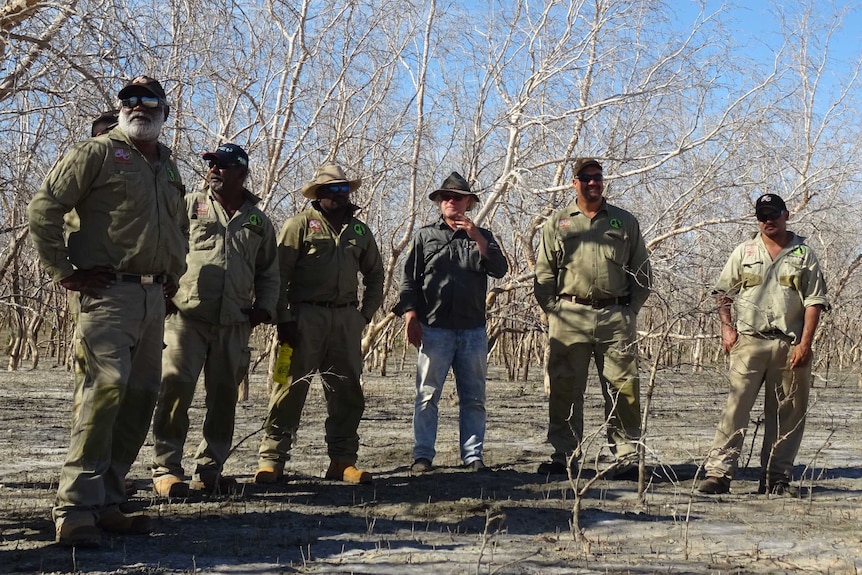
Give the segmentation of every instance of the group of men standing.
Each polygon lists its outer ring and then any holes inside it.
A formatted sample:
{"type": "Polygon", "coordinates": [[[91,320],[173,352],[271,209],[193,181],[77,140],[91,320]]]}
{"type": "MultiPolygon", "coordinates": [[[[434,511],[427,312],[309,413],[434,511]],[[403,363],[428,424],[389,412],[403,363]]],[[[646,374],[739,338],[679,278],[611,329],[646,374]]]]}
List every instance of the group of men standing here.
{"type": "MultiPolygon", "coordinates": [[[[204,188],[187,194],[169,149],[157,141],[170,109],[161,83],[142,75],[120,89],[116,126],[93,124],[93,137],[76,145],[50,172],[28,208],[31,234],[45,268],[69,293],[76,313],[75,386],[71,440],[53,512],[59,544],[98,546],[102,532],[145,533],[151,529],[148,515],[122,513],[126,476],[153,422],[153,488],[160,497],[186,496],[191,488],[225,494],[237,489],[237,481],[222,474],[232,441],[238,387],[250,364],[249,335],[254,326],[274,322],[279,343],[293,348],[289,376],[272,391],[254,482],[267,485],[283,479],[313,374],[321,374],[327,409],[325,436],[330,463],[325,478],[357,484],[371,482],[372,474],[357,467],[358,428],[363,412],[361,335],[383,302],[384,267],[374,236],[349,199],[363,181],[349,178],[338,164],[324,164],[301,190],[311,206],[287,220],[278,235],[246,186],[250,158],[242,148],[228,142],[201,156],[208,164],[204,188]],[[189,484],[181,461],[196,383],[203,370],[207,413],[189,484]],[[75,226],[63,226],[70,211],[77,215],[75,226]]],[[[554,452],[537,470],[542,475],[570,474],[577,466],[583,438],[583,404],[590,358],[594,358],[604,398],[608,444],[617,461],[611,478],[633,478],[641,432],[635,317],[649,296],[652,278],[649,256],[636,217],[605,201],[602,165],[594,158],[581,158],[573,164],[575,200],[544,223],[535,270],[535,297],[549,319],[549,440],[554,452]]],[[[761,232],[735,250],[716,287],[724,346],[731,356],[731,393],[700,488],[705,493],[728,492],[753,400],[763,382],[767,384],[767,433],[764,439],[764,492],[786,492],[804,424],[810,378],[811,344],[821,309],[828,307],[822,273],[810,247],[785,227],[788,211],[780,197],[768,193],[756,201],[761,232]],[[736,304],[737,324],[731,322],[731,301],[736,304]]],[[[396,312],[404,315],[406,340],[418,348],[412,474],[433,471],[439,401],[450,368],[459,398],[460,456],[466,470],[489,472],[483,458],[488,344],[485,304],[489,277],[500,278],[508,272],[508,263],[492,232],[475,224],[467,215],[480,199],[461,175],[454,171],[428,198],[439,206],[440,218],[416,231],[404,263],[396,312]]]]}

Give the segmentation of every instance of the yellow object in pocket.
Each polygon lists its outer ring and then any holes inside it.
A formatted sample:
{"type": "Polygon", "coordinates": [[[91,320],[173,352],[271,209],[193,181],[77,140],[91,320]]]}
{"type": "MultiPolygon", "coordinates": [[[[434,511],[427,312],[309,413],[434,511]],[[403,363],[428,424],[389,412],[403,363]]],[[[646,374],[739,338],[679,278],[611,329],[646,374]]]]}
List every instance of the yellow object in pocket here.
{"type": "Polygon", "coordinates": [[[273,375],[273,381],[276,383],[285,384],[288,382],[293,349],[288,343],[279,345],[273,375]]]}

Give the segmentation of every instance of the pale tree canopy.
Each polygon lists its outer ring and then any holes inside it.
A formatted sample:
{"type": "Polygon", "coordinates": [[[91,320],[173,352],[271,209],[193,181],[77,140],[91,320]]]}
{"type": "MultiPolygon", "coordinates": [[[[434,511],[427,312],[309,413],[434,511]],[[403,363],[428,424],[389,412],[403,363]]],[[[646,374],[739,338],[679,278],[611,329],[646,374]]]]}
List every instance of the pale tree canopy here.
{"type": "MultiPolygon", "coordinates": [[[[736,33],[730,6],[694,11],[659,1],[601,0],[557,2],[420,2],[412,0],[303,1],[85,0],[48,3],[6,0],[0,11],[0,121],[8,146],[0,167],[0,314],[18,322],[47,301],[48,284],[26,244],[25,206],[55,160],[74,142],[89,135],[89,123],[103,110],[115,107],[115,94],[126,80],[144,72],[163,81],[172,109],[163,140],[172,147],[189,188],[203,181],[201,153],[226,140],[241,144],[252,158],[249,184],[278,225],[305,205],[298,190],[318,165],[335,159],[365,181],[354,199],[377,238],[387,263],[386,307],[374,321],[366,347],[397,332],[387,314],[396,296],[401,255],[416,228],[437,217],[428,195],[453,169],[463,174],[482,198],[474,218],[495,232],[509,260],[511,273],[499,283],[489,319],[507,334],[541,329],[541,315],[532,297],[532,271],[538,231],[549,214],[573,200],[571,160],[588,155],[601,159],[607,177],[606,196],[639,217],[656,267],[655,293],[644,311],[642,331],[648,334],[671,321],[679,338],[715,333],[710,288],[731,248],[754,230],[753,201],[760,192],[781,193],[792,210],[791,228],[808,237],[824,263],[836,305],[823,327],[858,334],[860,232],[849,223],[859,219],[859,54],[837,56],[832,43],[849,12],[810,2],[776,3],[770,13],[777,34],[756,40],[736,33]]],[[[846,362],[859,357],[859,336],[844,335],[829,342],[846,362]]]]}

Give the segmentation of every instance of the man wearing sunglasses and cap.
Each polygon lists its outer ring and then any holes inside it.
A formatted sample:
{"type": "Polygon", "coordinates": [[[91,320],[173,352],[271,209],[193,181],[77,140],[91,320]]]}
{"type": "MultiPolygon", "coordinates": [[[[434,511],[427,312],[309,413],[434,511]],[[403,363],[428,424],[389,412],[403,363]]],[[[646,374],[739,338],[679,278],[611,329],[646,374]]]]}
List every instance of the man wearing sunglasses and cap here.
{"type": "Polygon", "coordinates": [[[356,468],[359,444],[358,428],[364,409],[364,397],[360,381],[363,359],[361,352],[362,332],[382,303],[384,274],[383,263],[374,238],[368,226],[353,215],[359,208],[350,202],[349,195],[361,186],[361,179],[349,180],[340,165],[328,163],[317,170],[314,179],[302,187],[302,194],[312,201],[311,207],[286,221],[278,237],[279,267],[282,281],[277,309],[278,342],[294,349],[287,382],[274,385],[261,444],[255,482],[261,484],[275,483],[281,479],[297,432],[312,376],[317,371],[322,379],[328,415],[325,424],[329,464],[325,478],[352,483],[369,483],[372,479],[371,473],[356,468]],[[363,277],[364,290],[360,306],[358,275],[363,277]]]}
{"type": "Polygon", "coordinates": [[[801,443],[808,404],[813,356],[812,344],[822,311],[829,309],[825,281],[816,255],[803,238],[786,229],[789,213],[783,199],[775,194],[764,194],[757,199],[754,210],[760,231],[735,248],[725,266],[713,291],[717,297],[723,348],[729,355],[729,376],[730,390],[705,467],[706,477],[699,485],[701,493],[714,494],[727,493],[736,470],[751,411],[761,387],[765,387],[764,408],[764,433],[761,454],[761,477],[759,489],[760,494],[784,495],[794,493],[791,487],[793,463],[801,443]],[[737,321],[732,321],[732,307],[737,321]]]}
{"type": "Polygon", "coordinates": [[[549,421],[548,440],[554,449],[551,460],[540,465],[537,473],[544,475],[566,475],[576,466],[583,438],[583,405],[590,358],[594,358],[604,399],[608,443],[616,461],[611,471],[605,472],[608,479],[637,479],[637,448],[641,427],[636,339],[636,317],[649,295],[652,278],[650,262],[638,221],[631,213],[608,203],[603,196],[604,181],[601,163],[592,158],[580,158],[573,165],[575,199],[569,206],[553,214],[544,224],[535,267],[534,294],[549,320],[549,352],[547,371],[549,387],[549,421]]]}
{"type": "Polygon", "coordinates": [[[476,226],[466,214],[478,203],[478,197],[459,173],[453,172],[428,198],[439,205],[440,217],[435,223],[420,228],[413,239],[404,265],[396,313],[405,317],[405,331],[408,342],[418,348],[415,403],[413,420],[414,440],[412,472],[416,474],[432,471],[437,433],[439,401],[448,372],[452,367],[459,403],[460,458],[470,471],[488,471],[482,456],[486,424],[485,397],[488,345],[486,325],[487,276],[502,278],[508,270],[508,264],[490,230],[476,226]]]}
{"type": "Polygon", "coordinates": [[[147,76],[139,76],[125,86],[117,95],[120,101],[119,124],[104,134],[79,143],[52,169],[28,207],[30,234],[44,267],[54,280],[77,296],[75,387],[70,447],[62,469],[54,512],[57,542],[63,545],[97,546],[102,533],[142,533],[150,530],[149,516],[123,514],[118,507],[125,499],[124,479],[145,440],[159,389],[166,298],[172,297],[186,265],[188,221],[184,208],[184,188],[169,149],[157,141],[169,109],[161,83],[147,76]],[[65,242],[63,217],[74,208],[81,221],[65,242]]]}
{"type": "Polygon", "coordinates": [[[190,250],[186,260],[189,267],[180,280],[179,289],[169,306],[169,314],[166,320],[161,389],[153,420],[153,489],[157,495],[165,497],[185,497],[191,488],[214,494],[229,494],[237,489],[236,479],[221,474],[232,443],[239,384],[248,370],[250,358],[249,337],[254,326],[274,320],[280,281],[274,228],[270,220],[256,205],[261,200],[244,187],[250,168],[247,153],[237,144],[225,143],[201,156],[208,164],[205,188],[186,195],[185,204],[190,224],[190,250]],[[194,456],[195,467],[191,484],[185,482],[182,456],[189,425],[188,413],[202,369],[206,394],[206,411],[203,427],[203,439],[194,456]]]}

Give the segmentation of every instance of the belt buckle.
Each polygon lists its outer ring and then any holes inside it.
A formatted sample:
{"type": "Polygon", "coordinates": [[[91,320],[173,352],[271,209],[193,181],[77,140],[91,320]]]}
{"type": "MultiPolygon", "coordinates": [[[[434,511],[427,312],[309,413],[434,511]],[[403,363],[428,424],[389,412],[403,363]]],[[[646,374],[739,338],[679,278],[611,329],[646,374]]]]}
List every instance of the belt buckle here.
{"type": "Polygon", "coordinates": [[[590,303],[590,306],[594,309],[602,309],[603,305],[601,300],[591,299],[589,303],[590,303]]]}
{"type": "Polygon", "coordinates": [[[141,284],[145,285],[149,285],[154,283],[154,275],[150,274],[144,274],[140,276],[141,284]]]}

